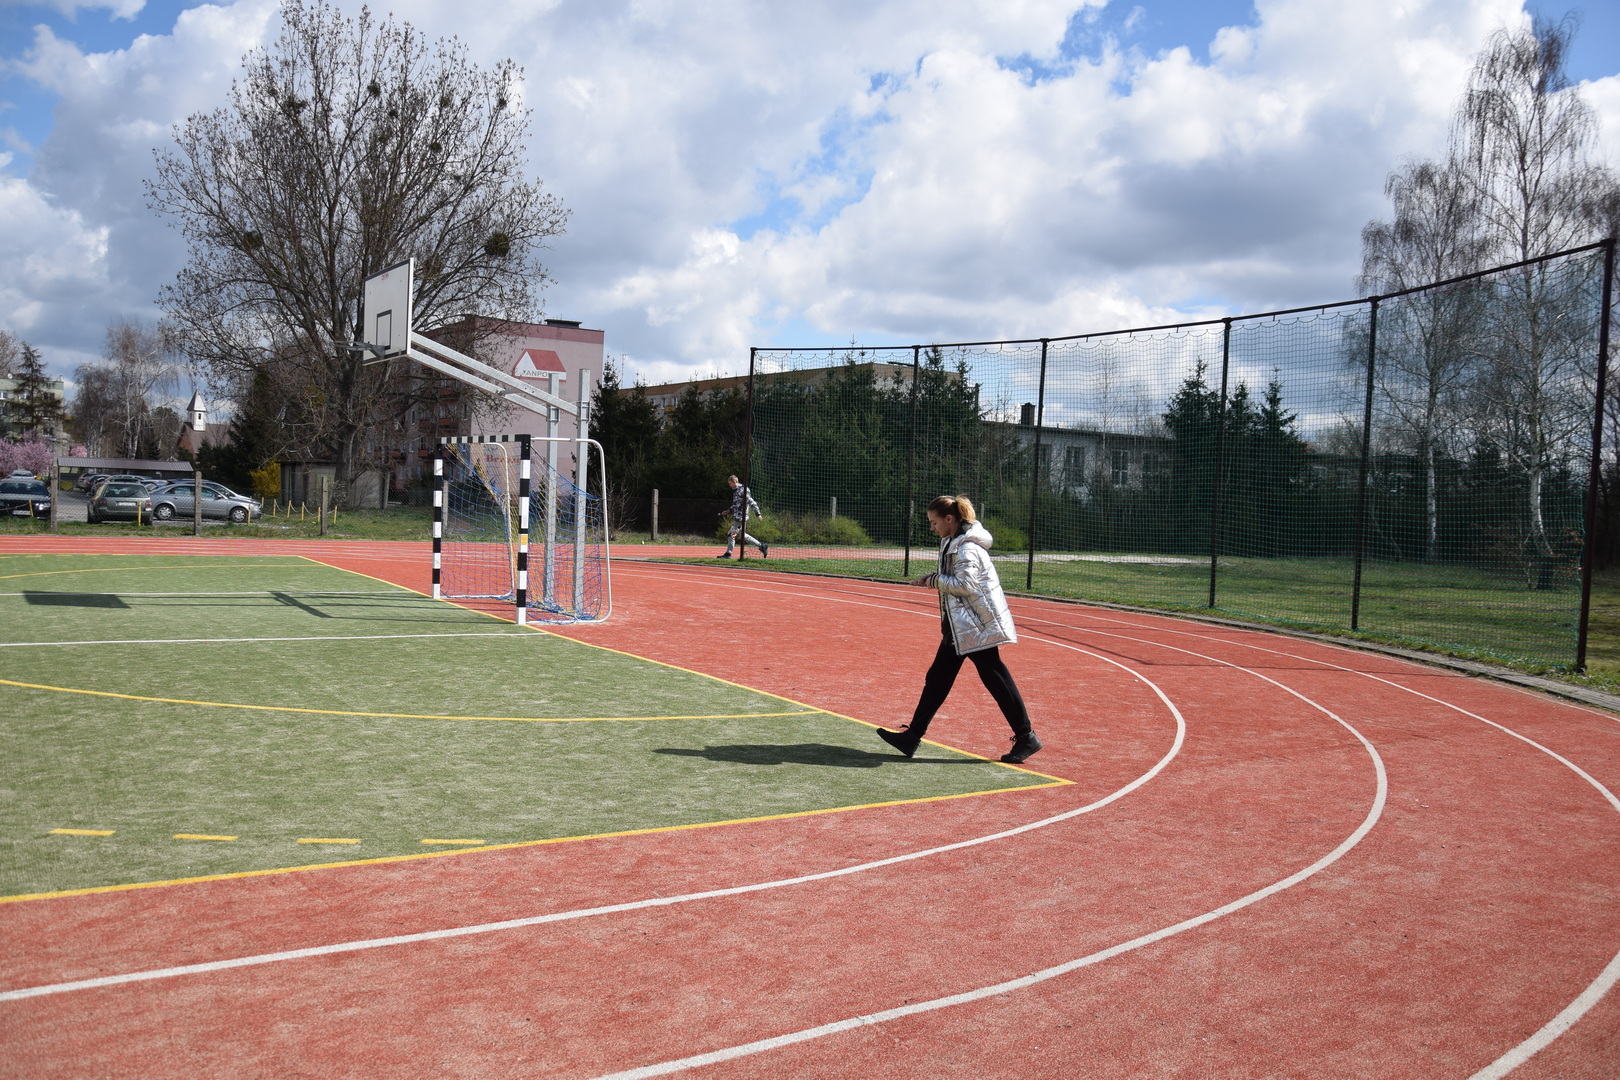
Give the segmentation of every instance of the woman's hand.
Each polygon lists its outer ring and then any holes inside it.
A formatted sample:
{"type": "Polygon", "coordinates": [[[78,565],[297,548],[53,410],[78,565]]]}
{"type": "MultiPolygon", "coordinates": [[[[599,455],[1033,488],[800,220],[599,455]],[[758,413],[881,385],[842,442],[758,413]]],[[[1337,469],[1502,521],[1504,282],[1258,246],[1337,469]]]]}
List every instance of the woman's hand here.
{"type": "Polygon", "coordinates": [[[921,576],[913,581],[913,584],[920,587],[931,588],[935,586],[937,574],[932,573],[921,576]]]}

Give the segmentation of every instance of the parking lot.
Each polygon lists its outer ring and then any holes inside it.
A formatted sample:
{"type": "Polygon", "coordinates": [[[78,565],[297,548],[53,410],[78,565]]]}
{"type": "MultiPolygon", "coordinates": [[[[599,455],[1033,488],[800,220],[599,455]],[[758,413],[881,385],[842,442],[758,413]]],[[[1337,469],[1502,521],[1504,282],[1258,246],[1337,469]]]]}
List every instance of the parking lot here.
{"type": "MultiPolygon", "coordinates": [[[[87,523],[88,495],[82,492],[69,490],[61,492],[57,498],[57,521],[64,523],[87,523]]],[[[186,514],[170,521],[153,523],[162,526],[190,529],[193,523],[191,514],[186,514]]],[[[216,527],[226,524],[225,520],[205,517],[203,523],[205,527],[216,527]]]]}

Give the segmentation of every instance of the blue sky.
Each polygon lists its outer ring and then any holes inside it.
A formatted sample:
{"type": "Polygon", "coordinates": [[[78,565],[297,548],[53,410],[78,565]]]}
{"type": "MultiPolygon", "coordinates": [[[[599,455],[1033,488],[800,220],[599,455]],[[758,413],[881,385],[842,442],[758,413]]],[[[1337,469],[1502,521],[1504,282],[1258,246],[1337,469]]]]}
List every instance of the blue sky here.
{"type": "MultiPolygon", "coordinates": [[[[734,367],[752,345],[879,343],[1072,333],[1341,299],[1352,291],[1361,225],[1384,212],[1383,178],[1405,158],[1438,154],[1471,57],[1491,30],[1523,16],[1518,0],[1291,0],[1118,3],[1099,0],[828,0],[806,7],[751,0],[665,5],[616,0],[511,0],[487,12],[437,0],[399,0],[386,6],[433,35],[458,34],[483,64],[511,55],[528,69],[525,98],[536,115],[529,164],[574,212],[567,231],[547,253],[546,313],[606,329],[610,348],[650,381],[734,367]]],[[[274,34],[273,0],[223,0],[205,12],[182,0],[104,0],[104,6],[0,0],[0,247],[18,255],[0,265],[0,326],[39,345],[60,374],[95,356],[110,318],[154,318],[156,290],[185,260],[180,238],[146,208],[140,184],[172,124],[220,102],[243,52],[274,34]]],[[[1604,122],[1600,156],[1620,167],[1620,0],[1585,3],[1570,72],[1604,122]]]]}

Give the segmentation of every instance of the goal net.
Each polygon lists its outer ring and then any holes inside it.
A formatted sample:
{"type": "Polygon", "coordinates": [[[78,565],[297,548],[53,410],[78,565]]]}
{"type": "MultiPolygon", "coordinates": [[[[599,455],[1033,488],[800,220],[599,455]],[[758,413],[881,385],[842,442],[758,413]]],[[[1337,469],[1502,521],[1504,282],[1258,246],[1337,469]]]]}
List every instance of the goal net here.
{"type": "MultiPolygon", "coordinates": [[[[601,496],[583,489],[534,451],[534,444],[577,442],[519,436],[448,439],[442,441],[435,459],[434,597],[512,604],[520,623],[533,619],[554,622],[601,621],[612,611],[604,505],[601,496]]],[[[607,489],[600,445],[588,439],[584,445],[595,448],[602,490],[607,489]]]]}

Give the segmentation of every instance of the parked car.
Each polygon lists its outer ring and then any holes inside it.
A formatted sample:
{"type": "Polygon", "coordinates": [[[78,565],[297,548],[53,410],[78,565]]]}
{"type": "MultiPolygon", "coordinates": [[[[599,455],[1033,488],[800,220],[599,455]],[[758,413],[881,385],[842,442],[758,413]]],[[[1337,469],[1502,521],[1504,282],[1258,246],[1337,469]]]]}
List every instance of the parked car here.
{"type": "MultiPolygon", "coordinates": [[[[224,519],[239,523],[247,522],[262,515],[262,505],[258,500],[238,494],[222,485],[203,481],[202,517],[224,519]]],[[[191,517],[195,514],[194,489],[193,481],[182,481],[169,484],[152,494],[152,515],[160,521],[191,517]]]]}
{"type": "Polygon", "coordinates": [[[10,479],[0,480],[0,514],[43,517],[49,515],[51,508],[51,498],[49,490],[44,483],[25,473],[20,477],[15,472],[10,479]]]}
{"type": "Polygon", "coordinates": [[[74,483],[77,489],[87,494],[93,493],[97,484],[107,479],[109,474],[95,473],[79,474],[74,483]]]}
{"type": "Polygon", "coordinates": [[[114,519],[147,520],[152,516],[152,502],[144,487],[137,483],[113,482],[108,481],[99,485],[89,502],[87,509],[87,521],[92,524],[114,519]]]}

